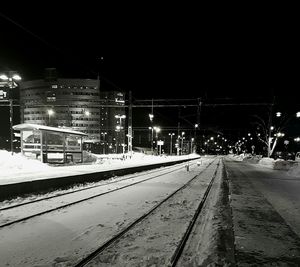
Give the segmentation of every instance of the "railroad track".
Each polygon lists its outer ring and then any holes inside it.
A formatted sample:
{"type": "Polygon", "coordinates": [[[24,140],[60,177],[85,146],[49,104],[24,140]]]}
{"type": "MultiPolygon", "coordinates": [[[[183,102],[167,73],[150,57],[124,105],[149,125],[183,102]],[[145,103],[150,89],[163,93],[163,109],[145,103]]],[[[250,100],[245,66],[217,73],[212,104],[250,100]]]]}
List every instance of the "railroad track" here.
{"type": "MultiPolygon", "coordinates": [[[[113,250],[112,247],[118,243],[123,239],[126,239],[126,235],[141,223],[150,217],[161,207],[181,192],[185,190],[195,182],[199,176],[209,169],[212,164],[216,162],[216,159],[207,165],[205,169],[204,169],[171,194],[156,205],[140,217],[131,223],[126,227],[91,253],[75,265],[76,267],[89,266],[102,266],[100,262],[96,260],[101,254],[110,249],[113,250]]],[[[206,201],[213,184],[216,176],[219,170],[221,159],[218,159],[217,166],[204,192],[190,221],[176,248],[170,257],[170,260],[168,266],[175,266],[180,258],[184,250],[185,245],[191,234],[194,226],[201,212],[206,201]]]]}
{"type": "MultiPolygon", "coordinates": [[[[141,176],[141,174],[138,174],[127,177],[126,178],[99,185],[96,185],[85,188],[79,189],[74,191],[52,196],[23,203],[20,204],[2,208],[0,210],[1,214],[0,221],[0,229],[14,224],[22,222],[35,217],[65,208],[85,201],[118,191],[134,185],[142,183],[177,171],[187,164],[186,161],[185,163],[181,163],[175,166],[167,167],[167,169],[151,171],[150,173],[143,174],[143,176],[155,175],[150,177],[133,182],[126,185],[121,186],[111,190],[95,194],[90,195],[74,201],[61,205],[34,213],[30,215],[21,217],[16,219],[13,218],[14,215],[10,216],[6,216],[5,212],[6,213],[14,214],[18,214],[17,209],[22,208],[22,209],[30,207],[30,205],[39,204],[43,207],[43,201],[48,201],[57,198],[61,198],[68,195],[90,190],[109,185],[113,185],[128,180],[136,178],[141,176]]],[[[191,160],[190,166],[195,165],[197,160],[191,160]]],[[[47,204],[44,205],[47,206],[47,204]]]]}

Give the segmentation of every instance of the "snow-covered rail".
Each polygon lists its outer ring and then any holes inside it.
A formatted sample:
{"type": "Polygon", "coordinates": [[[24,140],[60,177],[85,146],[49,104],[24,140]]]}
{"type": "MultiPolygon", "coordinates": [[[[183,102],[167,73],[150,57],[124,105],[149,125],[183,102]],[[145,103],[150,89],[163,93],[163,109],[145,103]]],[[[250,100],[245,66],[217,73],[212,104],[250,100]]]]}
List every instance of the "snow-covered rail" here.
{"type": "MultiPolygon", "coordinates": [[[[175,266],[183,251],[186,242],[189,238],[195,224],[214,182],[215,177],[220,170],[220,159],[210,162],[202,171],[189,180],[179,188],[148,211],[131,223],[121,231],[108,240],[94,251],[76,264],[76,267],[87,266],[119,266],[123,264],[127,266],[135,266],[136,262],[130,263],[130,260],[136,261],[136,255],[128,255],[128,250],[123,254],[122,250],[130,244],[135,248],[134,241],[141,246],[141,242],[146,242],[149,228],[153,228],[157,227],[157,220],[152,218],[159,218],[164,217],[166,211],[165,207],[169,206],[172,210],[170,218],[165,223],[167,228],[172,228],[173,221],[177,224],[174,228],[177,230],[168,236],[160,237],[154,234],[147,238],[152,240],[157,239],[155,244],[166,243],[166,240],[176,239],[176,245],[172,247],[170,251],[166,252],[167,255],[158,255],[156,260],[147,263],[145,266],[161,266],[175,266]],[[181,217],[182,213],[175,204],[178,199],[189,202],[188,213],[183,215],[190,219],[187,224],[181,217]],[[124,263],[124,255],[128,258],[130,258],[128,262],[124,263]],[[207,178],[204,182],[202,179],[205,173],[207,178]],[[106,262],[107,259],[113,259],[112,262],[106,262]],[[202,189],[198,191],[196,187],[201,187],[202,189]],[[137,240],[140,236],[142,240],[137,240]]],[[[161,229],[155,233],[161,232],[161,229]]],[[[155,248],[152,249],[155,254],[155,248]]]]}
{"type": "MultiPolygon", "coordinates": [[[[14,205],[4,207],[0,209],[1,214],[0,219],[0,229],[7,226],[17,223],[48,213],[55,211],[98,197],[139,184],[180,170],[187,164],[185,163],[181,163],[179,164],[144,173],[140,173],[101,184],[85,187],[72,191],[33,200],[14,205]],[[108,189],[107,186],[111,186],[108,189]]],[[[195,165],[197,161],[193,160],[190,164],[190,166],[195,165]]]]}

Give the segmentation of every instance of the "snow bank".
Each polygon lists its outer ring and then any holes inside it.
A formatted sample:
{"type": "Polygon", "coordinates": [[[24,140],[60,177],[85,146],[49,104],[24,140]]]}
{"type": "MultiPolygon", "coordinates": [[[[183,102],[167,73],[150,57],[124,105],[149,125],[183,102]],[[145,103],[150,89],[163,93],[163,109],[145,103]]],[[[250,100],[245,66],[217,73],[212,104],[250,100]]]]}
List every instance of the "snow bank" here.
{"type": "Polygon", "coordinates": [[[273,158],[269,158],[265,157],[266,158],[262,158],[258,163],[260,165],[262,165],[266,167],[274,169],[272,168],[274,168],[275,160],[273,158]]]}
{"type": "Polygon", "coordinates": [[[294,166],[290,168],[291,169],[287,172],[289,176],[293,176],[298,177],[300,178],[300,163],[296,163],[295,165],[294,163],[294,166]]]}
{"type": "Polygon", "coordinates": [[[191,159],[199,157],[199,155],[195,154],[179,156],[160,156],[146,155],[142,153],[135,153],[131,156],[124,154],[100,155],[92,154],[87,152],[83,155],[85,163],[81,164],[59,165],[54,166],[43,163],[35,159],[30,159],[15,152],[13,156],[9,151],[0,150],[0,184],[14,183],[18,182],[29,181],[40,179],[55,178],[66,176],[103,171],[141,166],[187,159],[191,159]]]}
{"type": "Polygon", "coordinates": [[[263,158],[259,155],[254,155],[248,154],[250,155],[246,155],[242,160],[244,162],[256,164],[263,158]]]}
{"type": "Polygon", "coordinates": [[[10,155],[12,153],[5,150],[0,150],[0,169],[1,175],[7,174],[11,174],[20,171],[38,171],[45,170],[51,168],[51,167],[46,164],[44,164],[37,160],[27,158],[23,156],[19,153],[14,153],[14,155],[10,155]]]}
{"type": "Polygon", "coordinates": [[[278,159],[274,160],[273,158],[262,158],[259,162],[259,164],[272,169],[277,170],[290,170],[295,164],[295,162],[293,161],[286,161],[282,159],[278,159]]]}
{"type": "Polygon", "coordinates": [[[279,159],[275,160],[275,162],[274,169],[279,170],[290,170],[295,164],[295,162],[291,161],[287,161],[280,159],[279,159]]]}

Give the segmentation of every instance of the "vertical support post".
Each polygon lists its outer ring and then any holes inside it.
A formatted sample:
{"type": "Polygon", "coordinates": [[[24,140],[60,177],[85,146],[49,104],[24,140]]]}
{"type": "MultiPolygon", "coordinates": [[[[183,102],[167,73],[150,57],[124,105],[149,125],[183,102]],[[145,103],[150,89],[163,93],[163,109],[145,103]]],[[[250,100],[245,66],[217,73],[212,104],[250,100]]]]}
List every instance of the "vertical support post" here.
{"type": "Polygon", "coordinates": [[[128,153],[129,153],[131,157],[132,155],[132,133],[133,135],[132,130],[132,93],[133,92],[129,91],[129,101],[128,118],[128,153]]]}
{"type": "Polygon", "coordinates": [[[21,130],[20,133],[20,138],[21,144],[20,142],[21,148],[21,154],[24,155],[23,142],[24,144],[23,139],[23,130],[21,130]]]}
{"type": "Polygon", "coordinates": [[[10,107],[10,141],[11,153],[13,156],[13,99],[11,97],[13,96],[10,96],[10,101],[9,99],[10,107]]]}
{"type": "Polygon", "coordinates": [[[80,139],[81,143],[80,141],[80,145],[81,159],[81,163],[83,163],[83,151],[82,147],[83,149],[82,143],[83,139],[81,135],[80,139]]]}
{"type": "MultiPolygon", "coordinates": [[[[40,130],[40,159],[43,164],[43,132],[44,131],[40,130]]],[[[21,134],[21,137],[23,140],[22,136],[21,134]]]]}
{"type": "Polygon", "coordinates": [[[66,163],[66,135],[67,134],[63,133],[63,163],[66,163]]]}

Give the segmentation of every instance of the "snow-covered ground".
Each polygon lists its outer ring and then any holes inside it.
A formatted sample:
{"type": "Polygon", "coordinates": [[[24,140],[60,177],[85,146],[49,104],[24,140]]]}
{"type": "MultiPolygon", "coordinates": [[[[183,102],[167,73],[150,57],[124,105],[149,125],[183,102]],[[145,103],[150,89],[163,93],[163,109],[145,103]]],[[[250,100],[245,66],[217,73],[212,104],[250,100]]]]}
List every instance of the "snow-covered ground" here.
{"type": "Polygon", "coordinates": [[[86,173],[100,172],[109,170],[133,167],[166,162],[197,158],[200,155],[194,154],[179,156],[158,156],[146,155],[142,153],[133,153],[132,158],[128,157],[124,160],[122,160],[122,155],[93,155],[97,160],[91,163],[82,164],[65,166],[55,166],[42,163],[37,160],[27,158],[18,153],[13,154],[12,156],[10,152],[4,150],[0,150],[0,185],[28,181],[43,179],[60,177],[86,173]]]}
{"type": "MultiPolygon", "coordinates": [[[[6,266],[57,266],[72,266],[82,258],[93,251],[113,235],[117,233],[134,220],[143,214],[205,168],[212,159],[206,158],[201,165],[194,164],[188,173],[184,167],[175,173],[171,173],[166,175],[144,183],[105,195],[100,198],[96,198],[77,204],[65,209],[60,210],[34,218],[25,222],[0,229],[0,254],[1,262],[6,266]]],[[[203,185],[207,186],[209,179],[214,172],[217,164],[213,165],[199,177],[199,186],[203,185]]],[[[169,221],[163,221],[164,217],[160,217],[162,221],[155,221],[155,227],[159,222],[159,226],[167,225],[164,231],[159,233],[161,237],[170,232],[169,221]]],[[[182,222],[183,224],[187,219],[187,211],[182,209],[181,217],[176,219],[176,223],[182,222]]],[[[171,204],[163,214],[169,214],[174,208],[171,204]]],[[[175,198],[174,203],[181,204],[184,200],[180,198],[175,198]]],[[[136,261],[136,266],[142,266],[141,260],[148,260],[141,258],[136,261]]],[[[149,242],[148,247],[144,247],[147,256],[147,249],[154,249],[149,242]]],[[[191,187],[191,189],[196,190],[198,196],[200,187],[191,187]]],[[[172,248],[176,248],[176,243],[174,243],[172,248]]]]}
{"type": "Polygon", "coordinates": [[[276,160],[272,158],[257,156],[253,156],[250,154],[242,154],[238,155],[229,155],[228,157],[237,161],[241,161],[249,163],[254,163],[259,165],[257,166],[262,166],[268,168],[276,170],[286,170],[290,176],[300,177],[300,165],[299,161],[298,163],[294,161],[280,159],[276,159],[276,160]]]}

